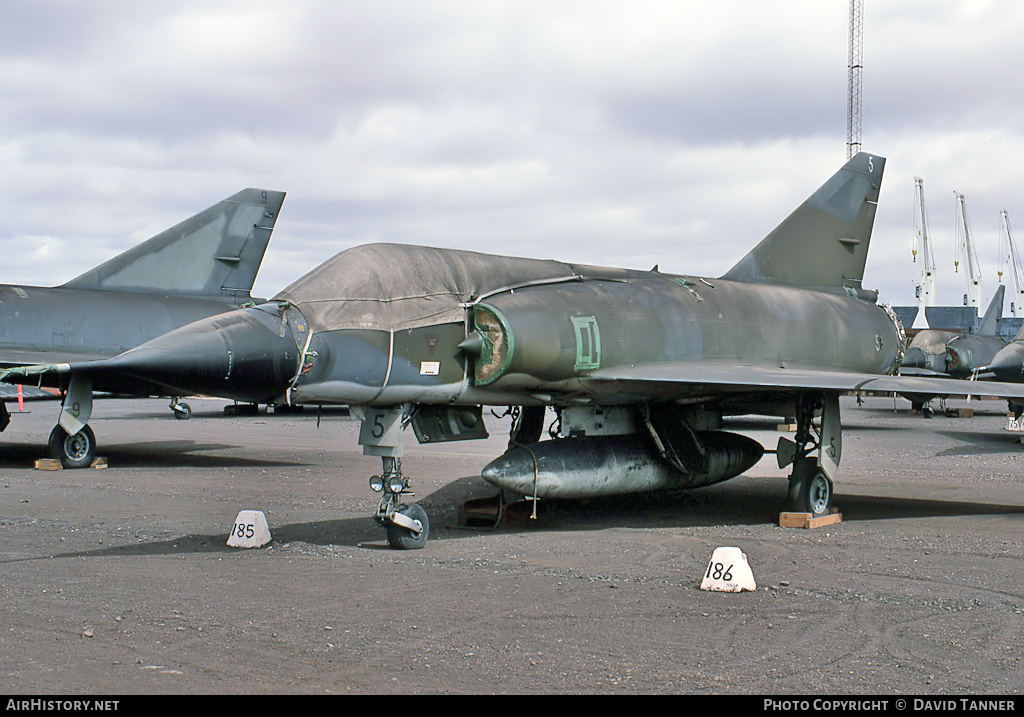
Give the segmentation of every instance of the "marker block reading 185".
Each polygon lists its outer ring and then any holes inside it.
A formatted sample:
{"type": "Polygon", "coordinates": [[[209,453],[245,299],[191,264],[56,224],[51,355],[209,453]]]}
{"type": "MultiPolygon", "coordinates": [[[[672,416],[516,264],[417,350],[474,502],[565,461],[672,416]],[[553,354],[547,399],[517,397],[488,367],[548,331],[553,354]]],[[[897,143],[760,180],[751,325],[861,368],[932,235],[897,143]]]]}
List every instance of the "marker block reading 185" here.
{"type": "Polygon", "coordinates": [[[237,516],[226,544],[233,547],[248,548],[262,547],[271,541],[271,536],[266,518],[263,511],[243,510],[237,516]]]}

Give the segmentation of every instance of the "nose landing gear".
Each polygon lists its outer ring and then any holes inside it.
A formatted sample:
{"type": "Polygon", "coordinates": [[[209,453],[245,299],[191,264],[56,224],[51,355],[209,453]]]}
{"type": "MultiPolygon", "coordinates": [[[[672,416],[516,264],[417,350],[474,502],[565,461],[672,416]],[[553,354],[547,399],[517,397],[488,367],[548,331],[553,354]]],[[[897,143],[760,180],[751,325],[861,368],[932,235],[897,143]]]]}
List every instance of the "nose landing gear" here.
{"type": "Polygon", "coordinates": [[[383,457],[383,476],[372,476],[369,482],[372,490],[383,493],[374,518],[379,525],[385,528],[389,545],[393,548],[406,550],[423,548],[429,538],[429,521],[426,511],[416,503],[407,504],[401,501],[403,497],[413,495],[408,482],[401,470],[401,458],[383,457]]]}
{"type": "Polygon", "coordinates": [[[188,420],[191,414],[191,408],[189,404],[174,397],[172,397],[170,401],[170,408],[172,411],[175,418],[181,420],[188,420]]]}
{"type": "Polygon", "coordinates": [[[367,407],[360,409],[361,419],[359,442],[363,447],[364,454],[381,456],[383,464],[382,475],[370,478],[370,485],[373,490],[382,494],[374,519],[380,526],[385,528],[389,545],[393,548],[405,550],[423,548],[429,536],[429,521],[425,510],[415,503],[404,502],[406,498],[413,495],[409,482],[402,472],[401,459],[404,428],[411,406],[392,406],[388,407],[367,407]]]}

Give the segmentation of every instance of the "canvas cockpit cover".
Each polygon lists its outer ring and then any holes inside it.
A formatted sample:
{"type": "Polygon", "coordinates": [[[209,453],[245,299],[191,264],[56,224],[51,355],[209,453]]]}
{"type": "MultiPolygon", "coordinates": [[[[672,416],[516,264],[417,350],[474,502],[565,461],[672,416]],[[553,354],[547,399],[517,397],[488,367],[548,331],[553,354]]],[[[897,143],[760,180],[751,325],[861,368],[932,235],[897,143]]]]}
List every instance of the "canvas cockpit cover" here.
{"type": "Polygon", "coordinates": [[[298,307],[314,332],[354,328],[393,331],[443,323],[460,322],[465,319],[465,305],[494,292],[530,284],[575,280],[616,271],[576,266],[557,261],[500,256],[468,251],[382,243],[358,246],[340,253],[281,291],[274,300],[287,300],[298,307]]]}

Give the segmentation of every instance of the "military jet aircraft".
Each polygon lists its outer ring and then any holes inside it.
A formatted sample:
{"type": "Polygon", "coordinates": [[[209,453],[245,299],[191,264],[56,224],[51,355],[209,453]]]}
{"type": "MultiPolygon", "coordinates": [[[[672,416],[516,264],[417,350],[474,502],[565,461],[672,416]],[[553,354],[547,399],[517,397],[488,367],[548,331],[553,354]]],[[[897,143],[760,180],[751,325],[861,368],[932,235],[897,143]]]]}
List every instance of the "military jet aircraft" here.
{"type": "Polygon", "coordinates": [[[976,331],[968,334],[934,329],[925,329],[916,334],[909,344],[899,371],[905,375],[921,375],[925,372],[949,375],[958,378],[967,378],[980,367],[989,363],[994,356],[1006,343],[998,334],[998,321],[1002,314],[1005,286],[999,285],[976,331]]]}
{"type": "Polygon", "coordinates": [[[992,358],[988,364],[978,369],[979,378],[988,379],[993,378],[1000,381],[1009,382],[1024,382],[1024,326],[1022,326],[1012,341],[1001,348],[992,358]]]}
{"type": "MultiPolygon", "coordinates": [[[[20,370],[59,376],[68,389],[65,404],[114,384],[143,393],[199,393],[258,403],[281,400],[293,404],[349,404],[361,418],[359,441],[365,453],[382,457],[383,471],[370,485],[383,494],[375,516],[395,548],[417,548],[427,541],[430,520],[420,505],[410,502],[411,488],[402,466],[404,428],[410,424],[421,442],[484,437],[483,406],[509,406],[515,418],[508,451],[484,468],[481,475],[499,488],[535,499],[572,498],[706,486],[742,474],[761,458],[766,449],[749,437],[722,430],[725,415],[757,414],[796,416],[795,441],[783,437],[775,450],[780,468],[792,466],[788,495],[791,508],[821,516],[829,510],[842,451],[839,395],[863,390],[956,392],[964,383],[953,379],[894,376],[907,342],[900,322],[862,282],[885,159],[860,152],[721,278],[706,278],[406,245],[372,244],[345,250],[284,289],[271,302],[195,322],[110,359],[20,370]],[[550,407],[558,420],[542,441],[544,411],[550,407]]],[[[992,382],[984,388],[993,395],[1023,395],[1024,386],[992,382]]],[[[88,405],[81,405],[76,420],[88,420],[88,405]]]]}
{"type": "MultiPolygon", "coordinates": [[[[998,334],[998,319],[1002,315],[1005,286],[999,285],[982,319],[976,332],[967,334],[935,329],[923,329],[911,340],[899,369],[900,375],[942,375],[965,379],[975,378],[982,367],[989,364],[1006,343],[998,334]]],[[[929,402],[940,395],[903,393],[902,396],[911,402],[913,408],[929,418],[933,412],[929,402]]]]}
{"type": "MultiPolygon", "coordinates": [[[[235,309],[253,301],[250,294],[286,193],[249,187],[166,230],[58,287],[0,285],[0,366],[7,367],[30,364],[91,361],[108,358],[193,321],[235,309]]],[[[95,438],[90,428],[69,431],[58,422],[49,439],[50,453],[68,467],[89,464],[95,452],[95,438]]],[[[22,376],[18,381],[59,388],[60,383],[42,372],[32,379],[22,376]]],[[[132,387],[115,379],[106,383],[103,390],[118,394],[133,394],[132,387]]],[[[190,410],[187,403],[172,401],[175,416],[186,418],[190,410]]],[[[0,401],[0,431],[7,427],[10,417],[5,404],[0,401]]],[[[63,413],[74,408],[66,404],[63,413]]],[[[171,395],[159,391],[151,395],[171,395]]]]}

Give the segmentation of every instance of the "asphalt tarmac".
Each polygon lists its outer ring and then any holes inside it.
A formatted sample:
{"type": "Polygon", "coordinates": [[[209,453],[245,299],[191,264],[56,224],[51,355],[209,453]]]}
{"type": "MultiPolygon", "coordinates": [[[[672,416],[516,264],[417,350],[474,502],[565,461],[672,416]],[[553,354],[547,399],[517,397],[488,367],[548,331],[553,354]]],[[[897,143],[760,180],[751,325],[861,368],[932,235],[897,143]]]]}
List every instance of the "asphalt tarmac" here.
{"type": "MultiPolygon", "coordinates": [[[[1005,402],[948,402],[975,411],[972,418],[908,415],[905,399],[870,398],[862,406],[843,398],[843,460],[836,501],[843,522],[817,529],[778,527],[786,496],[785,477],[769,454],[746,476],[699,491],[539,506],[538,517],[519,526],[462,528],[457,523],[461,501],[494,494],[478,471],[507,444],[508,419],[487,418],[490,440],[422,446],[407,434],[404,467],[432,523],[430,540],[422,551],[393,551],[370,516],[378,503],[366,480],[380,469],[379,459],[363,456],[356,442],[358,423],[337,410],[289,415],[224,416],[224,401],[192,400],[193,418],[179,422],[162,400],[98,400],[92,422],[107,469],[36,470],[58,410],[56,402],[29,402],[0,438],[0,691],[6,694],[114,695],[169,694],[588,694],[941,695],[1017,693],[1024,683],[1024,496],[1019,435],[1008,431],[1005,402]],[[715,548],[739,547],[746,555],[758,589],[739,593],[706,592],[699,587],[715,548]],[[226,540],[241,509],[265,512],[273,539],[268,546],[250,549],[229,547],[226,540]]],[[[773,448],[781,435],[774,419],[752,418],[728,422],[773,448]]]]}

